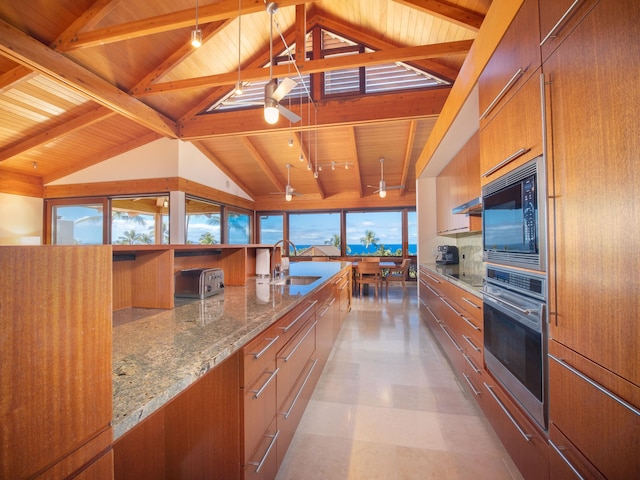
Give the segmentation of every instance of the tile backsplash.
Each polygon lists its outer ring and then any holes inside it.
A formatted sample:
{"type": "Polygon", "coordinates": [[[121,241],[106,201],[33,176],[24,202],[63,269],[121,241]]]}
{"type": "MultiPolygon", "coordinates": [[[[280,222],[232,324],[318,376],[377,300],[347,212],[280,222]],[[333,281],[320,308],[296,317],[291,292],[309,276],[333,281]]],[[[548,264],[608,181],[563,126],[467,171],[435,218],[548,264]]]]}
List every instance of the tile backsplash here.
{"type": "Polygon", "coordinates": [[[477,233],[457,237],[457,245],[459,252],[459,266],[462,271],[470,275],[484,275],[484,265],[482,259],[482,235],[477,233]]]}

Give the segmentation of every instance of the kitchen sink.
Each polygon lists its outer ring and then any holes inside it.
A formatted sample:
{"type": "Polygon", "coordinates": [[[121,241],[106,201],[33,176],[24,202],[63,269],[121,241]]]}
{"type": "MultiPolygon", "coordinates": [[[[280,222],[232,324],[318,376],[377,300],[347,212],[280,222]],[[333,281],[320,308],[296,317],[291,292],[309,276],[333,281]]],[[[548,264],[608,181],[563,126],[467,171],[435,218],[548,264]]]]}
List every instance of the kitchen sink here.
{"type": "Polygon", "coordinates": [[[275,285],[308,285],[316,281],[322,277],[319,276],[289,276],[279,279],[273,280],[271,283],[275,285]]]}

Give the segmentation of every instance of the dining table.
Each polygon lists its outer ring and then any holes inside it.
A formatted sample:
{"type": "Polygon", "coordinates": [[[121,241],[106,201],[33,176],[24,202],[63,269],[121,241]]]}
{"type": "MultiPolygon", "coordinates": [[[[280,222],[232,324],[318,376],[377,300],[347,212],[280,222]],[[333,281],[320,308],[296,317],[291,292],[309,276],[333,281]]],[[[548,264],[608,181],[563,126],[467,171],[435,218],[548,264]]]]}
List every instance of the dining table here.
{"type": "MultiPolygon", "coordinates": [[[[396,267],[400,264],[394,261],[381,261],[377,263],[384,278],[384,271],[396,267]]],[[[355,260],[352,264],[352,294],[356,295],[357,292],[356,287],[356,276],[357,268],[360,262],[355,260]]],[[[364,284],[363,287],[363,294],[368,295],[368,285],[364,284]]],[[[370,263],[375,263],[374,261],[370,263]]]]}

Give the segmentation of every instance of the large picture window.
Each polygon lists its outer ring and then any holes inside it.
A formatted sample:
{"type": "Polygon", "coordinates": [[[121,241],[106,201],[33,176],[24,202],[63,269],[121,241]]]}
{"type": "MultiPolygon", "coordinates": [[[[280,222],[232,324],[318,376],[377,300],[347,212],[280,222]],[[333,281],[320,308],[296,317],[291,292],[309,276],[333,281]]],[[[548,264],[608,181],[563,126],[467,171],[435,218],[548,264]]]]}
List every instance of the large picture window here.
{"type": "Polygon", "coordinates": [[[72,200],[62,200],[52,203],[47,223],[50,229],[50,243],[56,245],[97,245],[105,243],[106,235],[104,217],[107,206],[107,201],[74,199],[72,200]]]}
{"type": "Polygon", "coordinates": [[[221,244],[221,206],[215,203],[192,197],[186,197],[185,236],[185,240],[187,244],[221,244]]]}
{"type": "Polygon", "coordinates": [[[284,214],[267,214],[259,216],[259,223],[258,227],[259,231],[259,242],[263,244],[274,244],[279,240],[284,238],[284,214]]]}
{"type": "Polygon", "coordinates": [[[227,239],[226,243],[233,244],[247,244],[251,243],[251,223],[252,217],[251,213],[228,209],[227,210],[226,220],[227,232],[227,239]]]}
{"type": "Polygon", "coordinates": [[[356,256],[402,256],[402,225],[402,211],[393,211],[347,212],[345,221],[346,227],[347,255],[356,256]]]}
{"type": "Polygon", "coordinates": [[[331,213],[299,213],[289,215],[289,239],[296,245],[299,256],[309,256],[313,257],[328,256],[340,256],[341,252],[340,247],[341,243],[340,232],[340,212],[333,212],[331,213]]]}
{"type": "Polygon", "coordinates": [[[135,245],[142,244],[168,244],[169,240],[168,196],[153,196],[137,197],[120,197],[111,199],[111,244],[135,245]]]}

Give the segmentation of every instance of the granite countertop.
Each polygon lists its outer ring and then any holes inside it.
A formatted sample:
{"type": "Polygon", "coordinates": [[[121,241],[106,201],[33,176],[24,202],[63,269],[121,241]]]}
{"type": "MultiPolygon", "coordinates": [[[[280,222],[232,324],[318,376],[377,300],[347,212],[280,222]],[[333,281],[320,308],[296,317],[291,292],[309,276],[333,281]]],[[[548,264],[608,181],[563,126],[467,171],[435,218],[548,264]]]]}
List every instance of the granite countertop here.
{"type": "Polygon", "coordinates": [[[422,263],[421,266],[442,277],[448,281],[482,299],[483,275],[473,272],[468,272],[460,265],[444,265],[432,263],[422,263]]]}
{"type": "Polygon", "coordinates": [[[134,308],[113,312],[113,434],[116,439],[170,400],[208,371],[241,348],[262,331],[300,303],[304,298],[318,290],[350,263],[338,262],[293,262],[289,275],[304,276],[319,276],[319,279],[308,285],[271,285],[269,279],[249,278],[246,286],[226,286],[223,293],[204,299],[176,299],[176,307],[170,310],[134,308]]]}

